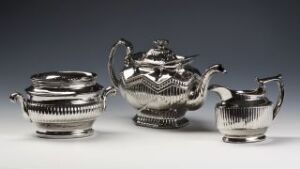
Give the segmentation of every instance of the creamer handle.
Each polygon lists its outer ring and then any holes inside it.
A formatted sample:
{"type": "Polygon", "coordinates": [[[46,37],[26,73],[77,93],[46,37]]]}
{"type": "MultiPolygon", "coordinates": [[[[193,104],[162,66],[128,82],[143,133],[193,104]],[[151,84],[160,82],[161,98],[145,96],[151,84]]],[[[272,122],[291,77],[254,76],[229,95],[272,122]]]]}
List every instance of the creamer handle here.
{"type": "Polygon", "coordinates": [[[263,78],[261,79],[257,78],[257,80],[261,88],[265,88],[265,84],[273,81],[277,82],[278,87],[279,91],[279,93],[276,104],[273,111],[273,119],[277,116],[278,112],[279,112],[283,102],[284,96],[284,84],[282,79],[282,75],[280,74],[278,75],[273,77],[263,78]]]}

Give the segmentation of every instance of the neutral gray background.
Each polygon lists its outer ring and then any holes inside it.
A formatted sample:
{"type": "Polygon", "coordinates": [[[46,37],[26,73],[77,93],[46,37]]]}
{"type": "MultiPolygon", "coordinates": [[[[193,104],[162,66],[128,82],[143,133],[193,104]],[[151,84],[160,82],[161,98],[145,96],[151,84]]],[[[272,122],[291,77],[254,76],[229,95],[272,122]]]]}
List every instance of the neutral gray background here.
{"type": "MultiPolygon", "coordinates": [[[[170,48],[178,54],[185,55],[200,54],[193,63],[201,72],[211,64],[222,63],[229,73],[225,75],[218,75],[213,78],[212,83],[218,83],[237,89],[251,89],[256,87],[255,77],[265,77],[282,73],[285,81],[286,96],[282,110],[270,132],[275,143],[291,145],[295,142],[299,143],[299,99],[300,29],[300,1],[279,0],[256,0],[202,1],[198,0],[172,1],[155,0],[147,1],[130,0],[90,1],[78,1],[39,0],[35,1],[0,1],[0,116],[1,146],[6,154],[1,157],[0,166],[14,167],[14,155],[19,161],[24,153],[30,158],[40,158],[39,151],[49,155],[37,163],[27,161],[19,162],[19,166],[32,168],[36,167],[41,168],[48,166],[65,168],[72,167],[82,158],[91,153],[75,147],[80,146],[84,147],[84,143],[65,144],[58,141],[47,142],[36,139],[33,135],[33,127],[29,123],[22,119],[19,106],[10,103],[8,97],[10,93],[17,90],[21,92],[30,85],[30,75],[37,72],[57,70],[76,70],[93,71],[99,75],[99,82],[105,86],[109,85],[106,66],[110,46],[121,37],[128,39],[133,43],[136,51],[144,51],[150,48],[154,39],[163,38],[170,40],[170,48]],[[76,152],[64,163],[61,159],[59,164],[52,163],[51,155],[69,156],[67,151],[75,148],[76,152]],[[49,149],[42,150],[47,144],[49,149]],[[11,146],[15,149],[4,149],[11,146]],[[32,152],[27,153],[26,147],[32,152]],[[40,149],[34,150],[35,145],[40,149]],[[61,155],[54,153],[58,151],[61,155]]],[[[215,103],[219,100],[215,94],[209,94],[206,103],[202,109],[188,113],[192,124],[187,128],[188,136],[183,132],[168,136],[168,131],[149,130],[135,127],[130,119],[135,111],[119,96],[109,99],[108,113],[104,114],[97,123],[95,128],[99,130],[96,137],[98,142],[105,140],[116,144],[104,144],[109,155],[99,157],[106,166],[123,167],[145,167],[145,159],[140,157],[139,153],[146,151],[142,142],[158,147],[158,151],[168,152],[169,158],[162,155],[167,161],[174,157],[174,167],[187,167],[185,161],[197,168],[197,160],[189,156],[182,159],[184,165],[177,164],[180,160],[175,159],[172,146],[180,146],[178,155],[184,154],[185,141],[196,139],[194,143],[187,142],[190,146],[190,154],[199,154],[201,150],[191,148],[200,144],[208,153],[216,147],[204,146],[210,142],[220,141],[220,136],[215,130],[213,108],[215,103]],[[126,148],[122,155],[134,158],[121,161],[117,164],[112,160],[115,154],[108,151],[119,143],[123,144],[126,148]],[[141,142],[133,144],[129,139],[139,137],[141,142]],[[202,132],[208,133],[210,139],[205,141],[206,136],[200,136],[202,132]],[[168,138],[173,138],[172,144],[168,144],[168,138]],[[198,144],[197,139],[205,140],[198,144]],[[110,136],[109,131],[115,133],[110,136]]],[[[87,158],[81,163],[94,168],[97,164],[96,151],[91,161],[87,158]]],[[[172,167],[162,161],[158,160],[151,163],[155,167],[172,167]]],[[[269,88],[271,98],[276,99],[276,86],[271,84],[269,88]]],[[[116,60],[116,68],[121,69],[122,56],[121,51],[116,60]]],[[[299,148],[297,151],[290,152],[285,156],[292,161],[296,152],[299,158],[299,148]]],[[[255,149],[244,152],[260,159],[255,149]]],[[[273,155],[280,152],[271,148],[267,153],[273,155]]],[[[149,152],[147,157],[155,153],[155,147],[148,148],[153,150],[149,152]]],[[[225,147],[224,154],[232,149],[225,147]]],[[[270,163],[255,162],[266,166],[270,163]]],[[[221,150],[225,145],[219,142],[221,150]]],[[[278,166],[285,165],[278,160],[278,166]]],[[[92,144],[96,147],[100,144],[96,142],[92,144]]],[[[206,161],[209,167],[211,158],[206,161]]],[[[243,147],[234,151],[243,151],[243,147]]],[[[230,159],[226,159],[230,167],[230,159]]]]}

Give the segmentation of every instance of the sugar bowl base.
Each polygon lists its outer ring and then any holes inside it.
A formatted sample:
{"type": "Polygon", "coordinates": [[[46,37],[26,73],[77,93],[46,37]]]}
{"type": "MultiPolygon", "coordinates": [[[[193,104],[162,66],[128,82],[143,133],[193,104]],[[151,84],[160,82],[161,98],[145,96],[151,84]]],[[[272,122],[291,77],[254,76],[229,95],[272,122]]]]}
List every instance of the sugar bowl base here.
{"type": "Polygon", "coordinates": [[[35,123],[35,125],[37,128],[36,133],[38,137],[44,138],[57,139],[61,139],[78,138],[85,137],[93,135],[94,132],[92,128],[92,123],[93,125],[94,120],[92,121],[77,122],[67,123],[35,123]]]}

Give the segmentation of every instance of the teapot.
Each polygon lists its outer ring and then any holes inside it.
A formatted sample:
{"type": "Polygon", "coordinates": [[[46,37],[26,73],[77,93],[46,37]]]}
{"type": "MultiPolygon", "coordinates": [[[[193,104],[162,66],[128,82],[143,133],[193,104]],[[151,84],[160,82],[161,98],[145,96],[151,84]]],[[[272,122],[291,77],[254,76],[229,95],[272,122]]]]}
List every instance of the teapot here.
{"type": "Polygon", "coordinates": [[[282,105],[284,97],[284,85],[282,80],[282,76],[280,74],[273,77],[263,78],[261,79],[257,78],[258,88],[254,90],[234,90],[218,85],[210,85],[209,90],[217,93],[221,97],[221,102],[217,104],[215,109],[216,117],[216,123],[219,130],[224,136],[222,141],[229,143],[247,143],[263,141],[266,138],[265,133],[270,125],[277,115],[282,105]],[[279,95],[277,101],[274,105],[266,96],[266,88],[265,84],[273,81],[277,82],[279,90],[279,95]]]}
{"type": "Polygon", "coordinates": [[[188,120],[184,116],[187,110],[195,110],[201,107],[206,96],[209,82],[213,74],[220,72],[226,73],[226,71],[221,64],[214,65],[210,67],[202,74],[195,68],[190,65],[193,57],[186,57],[174,54],[168,47],[168,40],[155,40],[152,48],[146,52],[142,52],[134,53],[132,43],[124,39],[121,39],[113,45],[109,55],[108,70],[113,86],[120,91],[121,94],[138,112],[133,119],[137,125],[146,127],[157,128],[179,128],[188,124],[188,120]],[[116,52],[120,46],[126,47],[126,53],[124,59],[124,66],[119,75],[116,74],[113,67],[113,59],[116,52]]]}

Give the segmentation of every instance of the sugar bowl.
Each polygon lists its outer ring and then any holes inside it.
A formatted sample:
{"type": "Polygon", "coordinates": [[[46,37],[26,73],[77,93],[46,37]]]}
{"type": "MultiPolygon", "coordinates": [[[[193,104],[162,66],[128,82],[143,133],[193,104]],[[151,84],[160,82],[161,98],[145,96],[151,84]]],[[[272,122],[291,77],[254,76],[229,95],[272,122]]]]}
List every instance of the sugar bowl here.
{"type": "Polygon", "coordinates": [[[97,75],[94,73],[78,71],[59,71],[57,72],[48,72],[35,74],[31,77],[32,85],[25,90],[28,97],[23,96],[19,93],[14,93],[10,95],[11,101],[16,102],[20,104],[24,114],[36,127],[36,133],[39,137],[48,138],[65,138],[84,137],[92,135],[93,133],[92,125],[101,112],[105,110],[106,106],[106,97],[115,93],[114,89],[110,87],[104,88],[96,82],[97,75]]]}

